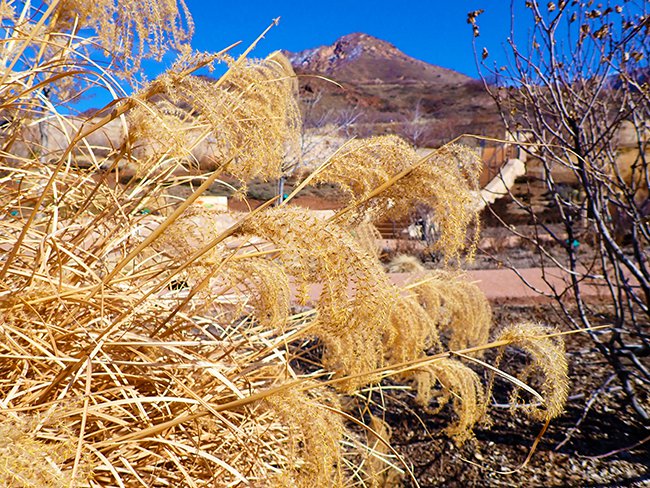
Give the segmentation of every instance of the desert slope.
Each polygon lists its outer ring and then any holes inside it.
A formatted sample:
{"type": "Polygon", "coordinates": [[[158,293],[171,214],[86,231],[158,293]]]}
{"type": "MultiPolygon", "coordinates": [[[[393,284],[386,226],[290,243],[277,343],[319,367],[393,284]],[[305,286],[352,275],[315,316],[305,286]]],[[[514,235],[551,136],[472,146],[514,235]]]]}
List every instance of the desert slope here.
{"type": "Polygon", "coordinates": [[[387,133],[398,133],[420,146],[433,146],[438,145],[462,133],[471,133],[495,136],[503,135],[496,109],[490,97],[485,93],[481,82],[463,74],[412,58],[387,42],[364,33],[354,33],[342,37],[329,46],[322,46],[294,53],[285,51],[299,77],[303,110],[307,125],[313,127],[330,123],[348,125],[348,135],[364,136],[387,133]],[[323,77],[337,83],[325,81],[323,77]]]}

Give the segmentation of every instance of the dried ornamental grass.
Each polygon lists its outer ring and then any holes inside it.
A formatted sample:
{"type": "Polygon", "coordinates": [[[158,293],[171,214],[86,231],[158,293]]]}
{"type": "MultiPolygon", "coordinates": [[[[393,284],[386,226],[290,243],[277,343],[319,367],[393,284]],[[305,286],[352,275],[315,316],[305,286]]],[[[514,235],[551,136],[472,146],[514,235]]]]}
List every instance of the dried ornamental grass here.
{"type": "MultiPolygon", "coordinates": [[[[191,390],[212,392],[200,402],[208,407],[214,404],[214,385],[202,379],[205,373],[191,377],[184,368],[174,372],[177,357],[188,364],[227,380],[226,392],[233,398],[240,397],[250,383],[248,377],[240,387],[236,381],[239,364],[251,364],[249,357],[255,357],[258,363],[260,351],[264,351],[272,357],[275,353],[268,348],[268,329],[281,328],[284,314],[267,316],[268,322],[252,328],[242,322],[238,325],[228,318],[221,324],[207,317],[202,320],[206,327],[199,327],[197,320],[181,312],[170,325],[165,336],[173,354],[157,352],[161,346],[149,346],[147,337],[152,333],[152,325],[168,314],[169,306],[165,300],[140,301],[155,284],[137,278],[149,262],[151,276],[166,276],[169,266],[178,266],[178,262],[192,260],[188,269],[200,269],[199,278],[216,270],[225,272],[232,263],[231,283],[216,273],[215,280],[231,288],[238,281],[237,268],[240,262],[256,268],[257,257],[247,258],[246,254],[227,257],[225,247],[213,246],[199,256],[195,254],[205,243],[218,237],[219,229],[202,226],[195,213],[190,212],[177,219],[160,238],[161,259],[154,256],[131,268],[124,268],[124,278],[130,277],[131,283],[139,283],[137,290],[116,282],[113,286],[123,293],[104,292],[97,303],[79,301],[78,292],[67,299],[51,290],[43,289],[42,283],[30,287],[19,302],[6,295],[3,305],[17,319],[31,324],[30,330],[34,332],[32,312],[48,317],[71,317],[55,325],[42,324],[49,333],[37,334],[43,337],[63,335],[63,343],[56,339],[57,354],[48,353],[54,358],[60,356],[65,344],[72,347],[70,353],[77,356],[90,346],[85,335],[91,331],[90,338],[97,337],[108,324],[98,321],[99,331],[91,323],[75,330],[76,317],[99,318],[108,313],[119,314],[120,310],[129,310],[128,320],[114,323],[110,328],[120,338],[135,338],[143,345],[138,348],[129,343],[125,352],[133,351],[139,361],[154,365],[168,364],[168,373],[162,376],[148,374],[145,382],[142,377],[147,368],[133,370],[128,366],[134,360],[121,356],[121,348],[108,341],[99,352],[107,358],[97,364],[104,369],[109,357],[111,364],[126,364],[118,370],[106,371],[121,384],[119,391],[124,391],[125,383],[120,378],[137,379],[138,384],[126,388],[134,396],[128,401],[140,405],[145,397],[156,396],[154,388],[147,386],[151,380],[169,390],[170,380],[180,373],[186,383],[199,382],[191,390]],[[175,345],[175,341],[187,342],[188,334],[198,334],[197,329],[217,331],[210,336],[218,339],[218,348],[206,355],[229,360],[224,364],[215,363],[175,345]]],[[[444,288],[438,283],[424,294],[426,279],[408,291],[422,290],[417,301],[412,297],[396,297],[380,267],[356,242],[347,231],[331,223],[319,221],[302,209],[280,207],[255,214],[242,223],[238,231],[242,236],[254,233],[275,244],[279,253],[275,267],[283,266],[292,276],[305,283],[316,281],[325,282],[325,296],[317,308],[323,316],[309,326],[310,330],[323,337],[328,349],[323,365],[341,373],[365,375],[345,384],[346,388],[367,383],[372,377],[372,369],[386,361],[390,364],[426,357],[426,352],[437,340],[437,325],[432,319],[448,316],[444,311],[444,288]],[[392,303],[390,327],[368,320],[360,322],[348,318],[360,309],[362,317],[383,317],[382,307],[392,303]],[[374,297],[383,295],[383,300],[375,303],[359,299],[359,293],[369,293],[374,297]],[[368,336],[365,331],[381,332],[381,340],[368,345],[368,336]],[[361,360],[355,354],[368,354],[368,360],[361,360]],[[351,280],[360,284],[350,287],[351,280]],[[371,291],[359,290],[364,286],[371,291]],[[331,242],[338,244],[332,249],[331,242]]],[[[285,445],[284,426],[277,431],[262,427],[263,432],[273,434],[271,439],[253,433],[260,432],[258,425],[276,421],[272,413],[254,406],[243,416],[237,411],[221,413],[217,404],[211,408],[226,417],[227,423],[200,420],[201,430],[223,437],[219,432],[230,424],[241,425],[248,443],[260,442],[270,447],[258,463],[239,455],[234,462],[210,457],[208,450],[191,451],[188,442],[192,434],[185,429],[172,436],[173,444],[183,455],[175,451],[179,465],[184,465],[190,454],[197,455],[207,463],[217,463],[221,468],[209,467],[210,475],[205,471],[198,471],[187,476],[211,480],[219,479],[236,481],[245,471],[253,479],[286,458],[286,466],[297,466],[302,462],[282,453],[285,445]]],[[[437,384],[442,387],[441,400],[451,402],[460,419],[447,430],[459,441],[470,437],[471,427],[481,416],[481,390],[470,370],[457,361],[439,363],[427,373],[429,379],[417,377],[421,402],[427,402],[437,384]]],[[[94,252],[87,255],[88,263],[98,262],[95,255],[107,256],[105,249],[125,254],[140,242],[143,236],[128,243],[122,237],[131,231],[105,233],[100,241],[92,241],[94,252]]],[[[45,341],[32,339],[23,345],[19,339],[10,339],[8,344],[19,344],[20,354],[35,358],[52,349],[45,341]]],[[[102,400],[91,409],[101,419],[116,418],[115,403],[123,400],[109,398],[102,392],[102,400]]],[[[241,448],[242,440],[232,439],[216,443],[208,436],[208,446],[216,445],[224,455],[241,448]]],[[[100,275],[72,270],[70,261],[66,266],[66,274],[71,271],[79,285],[96,280],[100,275]]],[[[171,398],[168,391],[164,396],[181,404],[195,404],[195,396],[189,400],[184,389],[171,398]]],[[[47,397],[32,393],[21,399],[28,404],[42,401],[58,391],[49,388],[47,397]]],[[[261,282],[246,293],[254,304],[256,293],[268,293],[261,282]]],[[[261,378],[280,378],[287,367],[285,363],[274,373],[264,372],[261,378]]],[[[24,337],[24,329],[7,326],[3,328],[17,338],[24,337]]],[[[170,431],[165,430],[157,442],[162,446],[169,446],[170,431]]],[[[107,431],[104,419],[100,432],[111,432],[119,438],[121,425],[107,431]]],[[[449,276],[437,273],[429,282],[452,281],[449,276]]],[[[147,412],[148,423],[165,423],[162,418],[147,412]]],[[[252,309],[264,309],[278,301],[271,296],[267,304],[261,303],[252,309]]],[[[149,448],[150,456],[138,456],[150,466],[155,452],[149,448]]],[[[116,452],[121,458],[130,459],[135,451],[116,452]]],[[[102,466],[111,471],[113,452],[102,466]]],[[[207,310],[190,302],[185,310],[207,310]]],[[[105,388],[100,381],[92,380],[101,393],[105,388]]],[[[164,476],[177,481],[181,479],[163,470],[164,476]]],[[[92,419],[86,419],[90,431],[96,431],[92,419]]],[[[59,389],[65,398],[74,390],[59,389]]],[[[280,479],[288,479],[292,476],[283,471],[280,479]]],[[[69,374],[82,373],[80,369],[69,369],[69,374]]],[[[61,268],[58,263],[52,261],[54,271],[61,268]]],[[[265,282],[271,283],[274,276],[271,272],[265,282]]],[[[143,414],[134,412],[128,415],[135,418],[143,414]]],[[[40,273],[46,273],[49,268],[41,266],[40,273]]],[[[65,293],[75,289],[66,284],[65,293]]],[[[100,438],[95,441],[101,445],[107,441],[100,438]]],[[[116,413],[125,413],[123,404],[116,413]]],[[[140,477],[146,476],[132,465],[140,477]]],[[[129,475],[119,472],[119,476],[129,479],[129,475]]],[[[78,407],[75,418],[84,411],[78,407]]]]}
{"type": "Polygon", "coordinates": [[[74,433],[53,426],[54,433],[48,436],[48,428],[42,425],[38,419],[28,417],[24,415],[9,415],[0,417],[0,437],[2,441],[0,448],[0,485],[7,487],[50,487],[79,486],[87,483],[88,469],[88,459],[84,458],[80,467],[74,472],[71,466],[64,470],[60,468],[66,459],[74,456],[76,448],[74,433]]]}
{"type": "Polygon", "coordinates": [[[369,425],[370,429],[367,432],[367,443],[369,450],[369,455],[366,464],[368,467],[366,477],[364,481],[367,486],[374,488],[397,486],[402,486],[402,473],[386,461],[390,454],[388,447],[392,433],[391,427],[381,418],[371,414],[369,425]]]}
{"type": "MultiPolygon", "coordinates": [[[[240,482],[265,485],[270,477],[302,478],[303,455],[291,449],[287,415],[275,411],[253,400],[236,403],[285,381],[289,366],[277,348],[267,349],[274,336],[266,333],[269,328],[281,331],[287,315],[288,284],[278,290],[275,264],[244,256],[229,260],[222,248],[193,257],[219,231],[203,232],[193,222],[191,213],[166,229],[188,238],[174,247],[160,240],[167,254],[147,248],[127,260],[166,220],[137,213],[143,197],[162,192],[162,187],[129,185],[130,192],[87,177],[70,166],[53,176],[52,191],[35,215],[31,202],[47,189],[47,178],[26,166],[20,187],[2,193],[2,264],[6,265],[0,293],[2,376],[0,387],[3,409],[46,413],[64,404],[68,407],[57,419],[55,437],[71,431],[72,456],[50,458],[53,470],[33,475],[56,477],[56,486],[67,486],[71,470],[84,475],[86,465],[91,466],[90,483],[94,486],[168,483],[173,485],[220,486],[240,482]],[[252,320],[222,322],[195,314],[206,309],[205,296],[199,295],[185,304],[180,292],[169,288],[180,265],[187,260],[200,279],[220,269],[230,272],[209,285],[236,288],[246,301],[241,313],[252,313],[252,320]],[[163,323],[166,327],[164,339],[154,333],[163,323]],[[21,245],[15,242],[21,230],[26,232],[21,245]],[[261,356],[253,362],[247,358],[255,353],[261,356]],[[25,228],[29,214],[36,218],[25,228]],[[14,246],[18,251],[12,255],[6,252],[14,246]],[[11,214],[16,206],[22,212],[11,214]]],[[[331,486],[327,465],[323,472],[315,468],[321,486],[331,486]]],[[[22,443],[39,455],[35,432],[22,443]]],[[[16,469],[28,469],[25,462],[16,469]]]]}
{"type": "Polygon", "coordinates": [[[288,159],[293,157],[299,145],[301,118],[296,97],[295,74],[283,54],[275,53],[264,60],[234,61],[228,58],[229,70],[217,81],[200,77],[178,75],[184,71],[185,63],[181,63],[156,79],[134,96],[140,106],[131,117],[131,123],[140,131],[133,135],[142,140],[158,141],[157,146],[168,148],[187,148],[174,125],[183,125],[185,138],[196,127],[193,156],[203,167],[211,161],[213,165],[233,159],[235,163],[228,167],[228,172],[245,184],[256,177],[265,180],[281,177],[288,159]],[[159,93],[167,101],[184,108],[180,118],[174,113],[167,113],[161,118],[161,101],[149,101],[148,92],[159,93]],[[201,127],[204,133],[201,138],[201,127]]]}
{"type": "Polygon", "coordinates": [[[390,318],[390,327],[384,338],[389,363],[401,363],[421,358],[429,351],[439,352],[442,348],[439,337],[438,325],[435,321],[419,303],[415,297],[406,295],[396,300],[390,318]]]}
{"type": "MultiPolygon", "coordinates": [[[[257,215],[245,222],[240,231],[245,234],[252,234],[275,244],[282,252],[278,258],[289,275],[293,277],[298,287],[312,283],[320,284],[322,289],[316,305],[318,313],[317,322],[311,329],[323,340],[325,347],[323,362],[325,366],[341,375],[362,375],[382,366],[384,354],[383,335],[398,292],[389,282],[378,261],[361,247],[349,233],[333,223],[320,220],[305,209],[282,206],[257,215]]],[[[351,383],[347,382],[339,386],[345,388],[353,388],[368,382],[370,378],[361,376],[351,383]]]]}
{"type": "Polygon", "coordinates": [[[177,160],[187,160],[190,165],[195,164],[192,157],[191,148],[200,142],[200,127],[195,119],[188,111],[177,108],[164,99],[157,102],[149,103],[134,97],[138,103],[134,109],[129,112],[127,117],[128,131],[128,141],[132,148],[132,155],[138,158],[134,178],[141,178],[146,174],[147,166],[157,163],[161,154],[165,154],[168,162],[173,164],[177,160]],[[180,125],[185,130],[179,130],[180,125]]]}
{"type": "MultiPolygon", "coordinates": [[[[90,5],[73,1],[47,4],[51,9],[34,16],[33,37],[25,44],[25,33],[14,27],[4,45],[0,109],[9,122],[3,132],[0,187],[0,428],[13,442],[2,448],[13,463],[0,472],[1,482],[63,486],[78,481],[94,486],[343,486],[379,483],[389,428],[375,420],[365,445],[347,427],[354,417],[343,411],[342,394],[376,382],[387,367],[400,372],[397,379],[414,380],[422,404],[450,405],[458,418],[447,431],[461,442],[484,413],[485,397],[478,375],[467,364],[480,365],[467,351],[451,358],[443,349],[482,346],[489,339],[490,309],[476,287],[447,272],[424,276],[401,291],[390,283],[378,260],[368,222],[380,216],[405,216],[416,201],[432,206],[443,232],[439,244],[453,258],[466,245],[465,234],[476,218],[466,201],[476,185],[478,166],[472,154],[457,146],[443,147],[421,161],[400,138],[386,137],[351,142],[324,164],[310,181],[334,181],[348,192],[351,206],[329,221],[319,220],[304,209],[268,206],[235,218],[230,227],[213,223],[214,214],[191,207],[193,202],[226,171],[244,183],[253,177],[276,178],[288,171],[299,131],[295,76],[287,59],[277,53],[262,61],[231,60],[228,73],[216,82],[188,75],[220,56],[186,53],[174,68],[94,119],[70,132],[68,145],[50,153],[38,130],[43,119],[66,120],[35,86],[55,63],[64,73],[74,73],[86,51],[65,46],[56,30],[78,26],[98,29],[105,48],[122,36],[125,42],[113,50],[128,49],[121,72],[135,70],[148,43],[154,56],[183,39],[183,4],[149,2],[133,8],[117,3],[90,5]],[[185,201],[170,204],[167,187],[180,181],[174,173],[190,164],[204,165],[211,158],[213,170],[185,201]],[[88,136],[124,116],[125,138],[108,151],[98,151],[88,136]],[[316,284],[322,288],[311,310],[291,316],[290,283],[300,290],[316,284]],[[312,359],[313,375],[296,366],[304,356],[299,342],[316,336],[325,350],[312,359]],[[117,184],[123,164],[136,164],[135,178],[117,184]],[[92,161],[83,171],[79,155],[92,161]]],[[[538,325],[507,329],[499,339],[522,349],[535,358],[525,377],[540,384],[545,403],[529,412],[537,419],[559,414],[566,396],[566,377],[561,365],[563,348],[538,325]]],[[[7,1],[0,8],[10,24],[18,20],[7,1]]],[[[104,71],[96,79],[111,79],[104,71]]]]}
{"type": "Polygon", "coordinates": [[[486,413],[486,404],[483,385],[478,374],[460,361],[452,359],[441,359],[417,374],[417,400],[421,405],[428,406],[433,396],[433,390],[437,383],[443,388],[435,397],[438,407],[431,412],[439,411],[451,400],[454,413],[458,417],[456,422],[444,429],[456,442],[461,443],[473,437],[472,429],[476,423],[483,419],[486,413]]]}
{"type": "Polygon", "coordinates": [[[408,286],[417,297],[421,306],[427,311],[444,337],[444,345],[451,350],[458,350],[478,346],[488,342],[492,320],[492,313],[488,300],[477,285],[466,280],[464,276],[455,271],[436,270],[428,273],[419,273],[408,286]]]}
{"type": "MultiPolygon", "coordinates": [[[[425,358],[430,354],[434,355],[446,349],[454,350],[483,345],[488,342],[491,314],[487,301],[475,285],[466,282],[456,273],[444,273],[439,271],[428,274],[421,272],[416,275],[414,282],[405,286],[404,294],[396,303],[391,320],[386,346],[390,363],[401,364],[425,358]],[[448,340],[440,336],[440,331],[448,333],[448,340]]],[[[432,413],[438,412],[450,401],[458,420],[447,428],[446,432],[460,444],[473,436],[472,429],[477,422],[484,418],[486,411],[486,401],[480,376],[460,360],[443,358],[422,369],[410,369],[397,376],[406,379],[413,379],[417,390],[417,402],[426,408],[434,397],[438,404],[437,408],[427,410],[432,413]]]]}
{"type": "Polygon", "coordinates": [[[59,2],[47,1],[46,5],[56,5],[56,12],[49,24],[49,32],[54,34],[74,29],[91,29],[97,33],[101,46],[111,52],[112,58],[118,61],[127,75],[139,70],[141,60],[145,58],[154,58],[160,60],[170,48],[183,49],[193,32],[194,25],[188,9],[183,0],[146,0],[136,5],[115,0],[102,0],[90,2],[86,0],[63,0],[59,2]]]}
{"type": "Polygon", "coordinates": [[[328,486],[335,487],[344,486],[343,461],[343,450],[340,442],[345,431],[342,417],[319,406],[317,402],[325,402],[332,408],[341,409],[336,396],[332,394],[321,394],[321,398],[310,398],[306,393],[289,392],[271,396],[266,399],[272,410],[277,413],[284,424],[288,426],[288,437],[290,442],[291,464],[286,472],[273,480],[273,486],[284,487],[309,488],[315,486],[328,486]],[[300,459],[300,463],[295,463],[294,459],[300,459]]]}
{"type": "MultiPolygon", "coordinates": [[[[104,296],[105,313],[99,316],[96,309],[90,309],[78,317],[86,317],[83,323],[59,328],[59,321],[49,324],[32,322],[24,311],[13,311],[11,320],[2,322],[3,381],[0,385],[4,405],[12,411],[33,410],[48,412],[64,403],[68,407],[57,415],[55,436],[62,437],[62,430],[75,433],[66,444],[66,456],[53,458],[64,474],[69,472],[75,462],[76,442],[82,442],[83,463],[91,465],[93,485],[144,483],[151,486],[159,478],[174,484],[224,485],[243,480],[260,483],[274,471],[289,478],[292,471],[299,480],[307,471],[323,481],[333,470],[304,467],[306,456],[322,445],[321,429],[303,442],[305,449],[297,449],[292,437],[304,432],[307,417],[312,423],[319,414],[315,409],[307,410],[306,398],[297,397],[289,410],[285,406],[292,394],[280,394],[281,402],[249,403],[231,407],[227,405],[273,385],[285,377],[286,364],[272,360],[276,353],[272,351],[255,366],[246,359],[249,354],[265,350],[268,343],[260,329],[232,328],[218,339],[205,336],[201,340],[191,339],[198,331],[197,319],[177,322],[174,332],[164,341],[151,339],[148,332],[149,321],[156,318],[156,311],[133,313],[132,318],[104,339],[98,349],[95,339],[105,325],[92,317],[102,318],[113,309],[114,299],[104,296]],[[52,386],[62,372],[71,375],[56,387],[52,386]],[[93,347],[97,353],[83,354],[93,347]],[[248,364],[249,372],[240,371],[248,364]],[[316,436],[320,442],[314,447],[316,436]]],[[[321,413],[333,439],[340,434],[332,427],[341,419],[321,413]]],[[[40,445],[26,439],[21,441],[24,449],[33,451],[36,457],[40,445]]],[[[204,323],[218,329],[219,325],[206,318],[204,323]]],[[[328,480],[313,486],[331,486],[328,480]]],[[[332,448],[334,457],[337,452],[335,439],[332,448]]],[[[306,426],[315,429],[315,422],[306,426]]]]}
{"type": "Polygon", "coordinates": [[[352,235],[359,243],[364,250],[379,260],[380,254],[380,247],[378,244],[382,237],[379,231],[372,222],[366,221],[357,224],[349,229],[352,235]]]}
{"type": "Polygon", "coordinates": [[[421,261],[417,257],[404,254],[400,254],[391,259],[391,260],[386,267],[388,273],[415,273],[422,274],[425,269],[421,261]]]}
{"type": "Polygon", "coordinates": [[[246,314],[263,326],[269,329],[277,328],[283,330],[289,318],[290,304],[290,284],[288,276],[282,267],[270,260],[249,258],[228,263],[223,271],[229,287],[235,289],[246,298],[246,309],[242,311],[242,315],[246,314]]]}
{"type": "MultiPolygon", "coordinates": [[[[511,396],[511,402],[513,414],[522,411],[535,420],[547,421],[560,415],[563,411],[567,400],[569,388],[568,373],[568,366],[563,341],[558,337],[553,337],[552,332],[549,328],[539,323],[526,322],[509,326],[501,330],[496,339],[497,342],[506,341],[511,345],[526,353],[530,359],[529,365],[517,375],[518,379],[525,383],[532,380],[539,384],[538,389],[542,400],[541,404],[529,403],[521,405],[519,399],[521,389],[515,388],[511,396]]],[[[497,368],[506,352],[502,349],[495,363],[497,368]]]]}

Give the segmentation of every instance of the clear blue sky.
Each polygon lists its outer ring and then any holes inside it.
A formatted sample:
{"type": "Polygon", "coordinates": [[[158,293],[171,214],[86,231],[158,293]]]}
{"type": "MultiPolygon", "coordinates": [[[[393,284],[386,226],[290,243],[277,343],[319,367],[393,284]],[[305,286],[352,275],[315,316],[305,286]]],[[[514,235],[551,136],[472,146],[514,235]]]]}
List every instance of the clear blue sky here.
{"type": "MultiPolygon", "coordinates": [[[[418,59],[477,77],[472,44],[472,29],[466,22],[467,12],[483,8],[486,12],[480,16],[481,35],[477,43],[480,52],[485,45],[490,51],[490,63],[506,64],[503,44],[510,32],[510,0],[437,0],[414,2],[406,2],[379,0],[330,0],[326,2],[266,1],[257,0],[221,2],[210,0],[185,0],[195,22],[195,33],[191,44],[196,50],[216,52],[238,41],[243,43],[232,52],[237,55],[247,47],[279,16],[280,21],[257,46],[251,57],[262,57],[278,49],[296,51],[331,44],[341,36],[355,32],[364,32],[389,42],[407,54],[418,59]]],[[[82,111],[88,108],[104,106],[110,99],[105,91],[94,90],[76,103],[76,110],[82,111]]],[[[142,64],[148,78],[152,79],[174,61],[176,55],[169,52],[161,63],[146,59],[142,64]]],[[[517,11],[522,19],[530,18],[522,0],[515,0],[517,11]]],[[[518,25],[518,39],[526,39],[527,25],[518,25]]]]}
{"type": "MultiPolygon", "coordinates": [[[[354,32],[363,32],[390,42],[407,54],[430,63],[453,69],[472,76],[477,75],[472,50],[472,31],[466,20],[467,12],[481,8],[487,11],[480,18],[481,30],[480,47],[487,46],[493,59],[501,57],[503,50],[500,46],[508,35],[510,27],[510,2],[506,0],[437,0],[415,2],[354,0],[331,0],[326,2],[264,1],[218,2],[211,0],[185,0],[197,24],[193,44],[198,50],[216,51],[236,41],[242,41],[247,46],[277,17],[281,17],[280,24],[272,30],[253,53],[253,57],[262,57],[276,49],[295,51],[330,44],[340,36],[354,32]]],[[[517,9],[523,10],[523,1],[517,9]]],[[[520,34],[526,34],[523,27],[520,34]]]]}
{"type": "MultiPolygon", "coordinates": [[[[378,0],[329,0],[325,2],[306,1],[302,2],[281,0],[271,1],[251,0],[245,1],[185,0],[195,21],[195,34],[191,45],[198,50],[216,52],[239,40],[243,43],[233,54],[241,52],[269,26],[274,18],[280,17],[280,23],[269,32],[250,56],[263,57],[277,49],[296,51],[330,44],[343,35],[355,32],[363,32],[388,41],[407,54],[421,60],[458,71],[473,77],[478,76],[472,46],[472,29],[466,22],[468,12],[480,9],[486,10],[479,18],[481,34],[477,41],[478,52],[485,46],[489,51],[488,66],[503,66],[508,64],[504,44],[510,34],[511,22],[511,0],[434,0],[413,2],[378,0]]],[[[532,23],[531,15],[524,5],[524,0],[514,0],[516,24],[515,40],[519,46],[525,45],[532,23]]],[[[175,55],[170,52],[162,63],[146,61],[143,65],[150,80],[174,61],[175,55]]],[[[98,98],[81,100],[77,107],[82,110],[90,106],[100,106],[107,102],[98,98]]],[[[624,8],[639,11],[647,8],[647,0],[631,0],[624,8]]]]}

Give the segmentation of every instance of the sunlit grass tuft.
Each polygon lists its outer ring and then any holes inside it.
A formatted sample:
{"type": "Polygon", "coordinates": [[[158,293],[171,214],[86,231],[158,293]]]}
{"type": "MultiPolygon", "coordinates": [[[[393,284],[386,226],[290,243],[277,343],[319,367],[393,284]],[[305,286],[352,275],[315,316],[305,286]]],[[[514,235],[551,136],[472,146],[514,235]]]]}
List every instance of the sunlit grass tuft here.
{"type": "Polygon", "coordinates": [[[420,267],[405,287],[394,286],[379,261],[372,220],[406,215],[417,202],[431,206],[442,236],[435,245],[452,259],[471,246],[466,233],[478,221],[469,201],[479,173],[474,153],[457,145],[444,146],[420,160],[407,143],[393,136],[351,141],[294,190],[322,180],[337,183],[349,196],[348,207],[326,221],[288,201],[276,207],[273,200],[243,215],[207,210],[194,204],[213,183],[234,177],[244,186],[251,178],[276,179],[293,166],[300,127],[295,76],[287,59],[277,53],[264,60],[228,59],[229,71],[217,81],[193,76],[192,72],[226,56],[197,54],[183,47],[178,65],[86,120],[65,115],[64,77],[79,83],[101,84],[117,97],[116,75],[136,71],[148,42],[152,56],[183,40],[189,31],[180,27],[184,4],[147,2],[131,10],[119,3],[46,2],[46,11],[37,11],[25,3],[23,19],[1,2],[9,26],[1,55],[5,68],[0,85],[0,108],[3,118],[0,163],[0,437],[11,440],[1,450],[0,482],[12,486],[67,486],[76,482],[93,486],[276,486],[319,487],[365,485],[393,480],[395,471],[412,476],[409,466],[388,444],[390,428],[367,407],[358,419],[352,406],[361,390],[384,392],[380,379],[389,374],[417,393],[419,405],[430,412],[450,404],[454,417],[445,431],[460,442],[471,437],[474,426],[486,414],[486,390],[475,369],[495,371],[544,402],[529,412],[535,419],[550,419],[561,412],[568,388],[561,341],[545,336],[542,326],[527,324],[504,330],[497,343],[490,344],[491,312],[484,295],[455,271],[425,272],[420,267]],[[523,379],[516,379],[477,358],[483,348],[509,344],[534,358],[523,379]],[[119,38],[114,53],[130,50],[115,73],[94,63],[86,46],[69,43],[80,27],[105,29],[113,21],[113,27],[92,40],[108,49],[119,38]],[[189,196],[180,199],[173,191],[184,182],[189,196]],[[57,145],[48,130],[59,126],[57,145]]]}

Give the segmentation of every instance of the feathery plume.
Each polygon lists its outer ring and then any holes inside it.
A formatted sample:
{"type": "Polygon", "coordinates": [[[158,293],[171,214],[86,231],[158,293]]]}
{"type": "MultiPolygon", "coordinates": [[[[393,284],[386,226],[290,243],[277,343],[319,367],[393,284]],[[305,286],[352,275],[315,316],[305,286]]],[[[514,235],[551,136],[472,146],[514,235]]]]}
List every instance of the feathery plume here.
{"type": "MultiPolygon", "coordinates": [[[[526,322],[505,327],[498,335],[495,341],[510,341],[510,346],[523,350],[530,358],[531,362],[517,377],[524,382],[535,380],[535,384],[544,400],[541,405],[531,404],[519,405],[519,389],[515,389],[511,397],[513,415],[522,410],[533,419],[540,420],[549,420],[558,416],[563,412],[568,395],[569,386],[568,375],[568,367],[563,340],[559,337],[547,337],[553,330],[539,323],[526,322]]],[[[505,353],[505,347],[501,349],[494,366],[498,367],[505,353]]]]}
{"type": "Polygon", "coordinates": [[[480,159],[476,153],[464,146],[450,145],[433,151],[424,161],[420,161],[414,149],[405,141],[396,136],[379,136],[352,141],[332,157],[325,168],[312,180],[311,185],[324,182],[335,183],[347,194],[350,205],[356,205],[356,214],[349,219],[353,220],[361,215],[369,216],[374,220],[385,218],[397,219],[407,217],[417,205],[427,204],[432,210],[436,221],[440,228],[440,238],[434,245],[435,250],[442,251],[447,258],[457,257],[466,246],[467,232],[471,225],[478,229],[478,219],[471,190],[477,190],[480,171],[480,159]],[[369,198],[375,189],[388,182],[396,175],[406,170],[410,172],[378,195],[369,198]]]}
{"type": "Polygon", "coordinates": [[[461,362],[454,359],[443,358],[422,370],[416,375],[417,389],[418,394],[417,401],[422,405],[428,405],[434,396],[438,405],[431,413],[439,412],[451,399],[454,413],[458,416],[457,421],[445,429],[448,434],[454,438],[460,444],[473,437],[472,427],[478,422],[484,418],[486,411],[485,395],[481,380],[477,373],[461,362]],[[434,389],[438,383],[441,389],[436,396],[434,389]]]}

